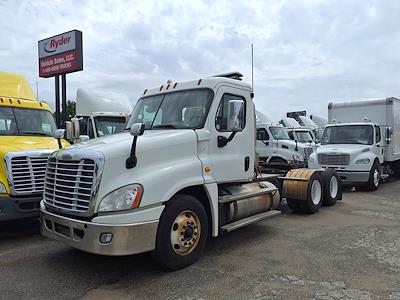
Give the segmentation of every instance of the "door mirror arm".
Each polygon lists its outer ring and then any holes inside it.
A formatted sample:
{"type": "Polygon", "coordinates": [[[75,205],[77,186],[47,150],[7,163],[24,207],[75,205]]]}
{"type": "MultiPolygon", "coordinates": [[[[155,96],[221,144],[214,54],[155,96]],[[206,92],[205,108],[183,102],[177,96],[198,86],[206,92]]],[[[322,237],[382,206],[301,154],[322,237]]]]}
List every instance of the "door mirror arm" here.
{"type": "Polygon", "coordinates": [[[232,141],[237,132],[238,131],[233,131],[227,139],[225,136],[218,136],[218,147],[221,148],[225,147],[230,141],[232,141]]]}

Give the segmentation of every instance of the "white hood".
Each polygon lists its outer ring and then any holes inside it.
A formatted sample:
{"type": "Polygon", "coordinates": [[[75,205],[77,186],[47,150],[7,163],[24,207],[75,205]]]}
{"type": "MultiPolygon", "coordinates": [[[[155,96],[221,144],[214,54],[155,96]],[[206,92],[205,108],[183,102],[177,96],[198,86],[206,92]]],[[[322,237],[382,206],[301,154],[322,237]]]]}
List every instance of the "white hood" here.
{"type": "Polygon", "coordinates": [[[351,155],[369,151],[370,146],[366,145],[362,145],[352,144],[351,145],[347,144],[331,144],[327,145],[322,145],[317,149],[317,153],[336,154],[349,154],[351,155]]]}

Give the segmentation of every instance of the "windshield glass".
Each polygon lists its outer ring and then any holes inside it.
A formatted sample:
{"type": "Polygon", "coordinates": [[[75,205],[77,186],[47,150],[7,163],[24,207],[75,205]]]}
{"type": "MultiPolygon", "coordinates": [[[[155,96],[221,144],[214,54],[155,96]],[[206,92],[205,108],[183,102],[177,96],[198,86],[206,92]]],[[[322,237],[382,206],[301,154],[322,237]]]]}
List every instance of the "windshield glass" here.
{"type": "Polygon", "coordinates": [[[296,135],[299,142],[305,143],[308,142],[313,141],[313,138],[310,132],[306,131],[296,131],[296,135]]]}
{"type": "Polygon", "coordinates": [[[321,144],[356,144],[371,145],[373,142],[373,127],[369,125],[345,125],[343,126],[338,126],[326,127],[323,134],[321,144]]]}
{"type": "Polygon", "coordinates": [[[106,135],[114,134],[124,132],[126,125],[126,118],[124,117],[117,117],[101,116],[97,116],[94,118],[96,127],[97,135],[98,137],[106,135]]]}
{"type": "Polygon", "coordinates": [[[128,130],[134,123],[145,123],[145,129],[197,129],[203,127],[206,119],[213,95],[212,90],[201,90],[181,91],[147,97],[139,99],[128,122],[127,126],[128,130]]]}
{"type": "Polygon", "coordinates": [[[271,134],[273,135],[274,139],[279,140],[288,140],[290,139],[287,133],[283,127],[270,127],[271,134]]]}
{"type": "Polygon", "coordinates": [[[0,107],[0,135],[16,136],[17,135],[24,136],[22,135],[43,136],[53,136],[56,128],[54,120],[52,114],[48,111],[44,110],[32,109],[19,108],[11,107],[0,107]]]}

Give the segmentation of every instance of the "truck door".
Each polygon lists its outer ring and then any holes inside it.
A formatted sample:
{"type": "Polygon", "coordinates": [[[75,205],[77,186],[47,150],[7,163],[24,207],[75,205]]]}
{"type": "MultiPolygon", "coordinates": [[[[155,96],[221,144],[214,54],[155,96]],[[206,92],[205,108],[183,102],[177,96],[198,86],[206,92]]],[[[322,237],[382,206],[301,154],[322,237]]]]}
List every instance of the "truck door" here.
{"type": "Polygon", "coordinates": [[[266,128],[257,128],[256,152],[259,154],[259,158],[261,162],[266,162],[268,158],[269,157],[270,157],[272,153],[272,149],[273,145],[271,144],[270,143],[270,137],[266,128]]]}
{"type": "Polygon", "coordinates": [[[384,159],[384,144],[383,144],[381,131],[379,126],[375,125],[374,127],[375,135],[375,143],[374,152],[377,156],[379,159],[380,163],[383,163],[384,159]]]}
{"type": "Polygon", "coordinates": [[[214,179],[218,182],[226,182],[233,181],[248,180],[252,178],[254,173],[255,140],[255,119],[254,106],[250,98],[249,91],[230,87],[221,86],[218,90],[214,98],[214,104],[209,115],[209,128],[210,132],[209,149],[209,159],[214,179]]]}

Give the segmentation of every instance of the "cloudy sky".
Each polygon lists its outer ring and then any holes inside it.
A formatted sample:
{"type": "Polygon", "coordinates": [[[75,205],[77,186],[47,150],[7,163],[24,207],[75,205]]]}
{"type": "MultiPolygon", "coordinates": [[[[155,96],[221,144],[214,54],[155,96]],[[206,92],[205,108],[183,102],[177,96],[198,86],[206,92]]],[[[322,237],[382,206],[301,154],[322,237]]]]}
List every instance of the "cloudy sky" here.
{"type": "Polygon", "coordinates": [[[37,40],[74,29],[83,31],[84,57],[84,71],[67,75],[67,97],[74,100],[77,87],[115,92],[127,93],[132,100],[137,99],[145,88],[159,85],[167,80],[182,81],[233,70],[241,71],[245,76],[244,80],[251,81],[251,43],[254,43],[255,55],[254,83],[256,107],[277,121],[286,111],[306,109],[309,114],[327,115],[327,105],[329,101],[392,96],[400,97],[400,29],[398,21],[400,1],[394,0],[310,0],[232,1],[228,0],[114,1],[89,0],[83,1],[34,1],[0,0],[0,70],[24,74],[34,86],[38,80],[40,97],[54,106],[54,79],[38,79],[37,54],[37,40]]]}

